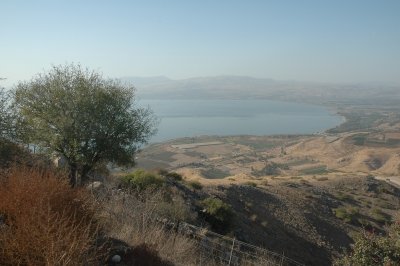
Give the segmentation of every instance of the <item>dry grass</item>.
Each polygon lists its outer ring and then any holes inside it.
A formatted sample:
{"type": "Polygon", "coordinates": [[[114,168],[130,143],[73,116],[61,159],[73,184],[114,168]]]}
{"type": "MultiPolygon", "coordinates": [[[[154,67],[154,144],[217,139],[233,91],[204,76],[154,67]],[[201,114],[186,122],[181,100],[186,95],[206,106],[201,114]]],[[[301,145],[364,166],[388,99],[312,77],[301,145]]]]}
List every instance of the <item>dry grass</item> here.
{"type": "Polygon", "coordinates": [[[3,216],[3,224],[0,228],[0,265],[69,265],[94,264],[97,256],[94,246],[97,233],[97,225],[94,219],[94,209],[88,194],[85,190],[74,189],[69,186],[67,179],[51,171],[20,167],[13,167],[5,174],[1,174],[0,195],[0,216],[3,216]]]}
{"type": "Polygon", "coordinates": [[[111,237],[121,240],[127,243],[131,246],[138,246],[145,244],[153,248],[164,259],[179,265],[197,265],[201,258],[197,242],[178,232],[172,227],[160,221],[160,217],[165,217],[165,213],[169,211],[169,221],[187,219],[188,215],[183,202],[173,201],[170,207],[166,207],[165,195],[160,191],[145,191],[138,194],[127,194],[122,192],[116,193],[103,202],[104,210],[104,218],[108,223],[107,227],[109,231],[106,233],[111,237]],[[175,208],[171,207],[176,204],[175,208]]]}

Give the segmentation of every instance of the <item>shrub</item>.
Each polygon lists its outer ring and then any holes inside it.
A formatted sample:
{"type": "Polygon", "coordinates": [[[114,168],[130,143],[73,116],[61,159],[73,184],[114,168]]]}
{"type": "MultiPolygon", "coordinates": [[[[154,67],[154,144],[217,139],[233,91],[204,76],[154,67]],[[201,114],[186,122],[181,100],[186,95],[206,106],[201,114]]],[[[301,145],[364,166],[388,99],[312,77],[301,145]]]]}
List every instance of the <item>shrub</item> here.
{"type": "Polygon", "coordinates": [[[340,207],[335,209],[334,210],[335,216],[340,219],[347,223],[353,223],[357,222],[357,219],[356,219],[359,213],[358,209],[356,208],[348,207],[350,208],[340,207]]]}
{"type": "Polygon", "coordinates": [[[134,190],[141,191],[152,188],[155,189],[162,187],[164,185],[165,181],[162,177],[156,174],[140,169],[136,170],[136,171],[121,178],[122,184],[123,186],[134,190]]]}
{"type": "Polygon", "coordinates": [[[97,233],[97,225],[95,221],[93,205],[89,194],[84,190],[74,189],[70,187],[66,176],[56,176],[53,172],[19,167],[18,169],[12,168],[6,175],[1,177],[0,190],[0,209],[4,222],[0,235],[0,265],[81,265],[95,263],[96,256],[94,247],[97,233]]]}
{"type": "Polygon", "coordinates": [[[176,181],[182,181],[183,178],[182,175],[179,174],[175,172],[170,172],[165,175],[166,177],[174,179],[176,181]]]}
{"type": "Polygon", "coordinates": [[[154,210],[157,215],[158,216],[173,221],[181,221],[192,222],[193,219],[194,221],[194,217],[191,212],[190,207],[184,200],[181,196],[175,196],[169,201],[163,200],[162,198],[158,199],[157,200],[157,204],[155,210],[154,210]]]}
{"type": "Polygon", "coordinates": [[[197,190],[201,190],[203,187],[203,185],[198,181],[191,181],[187,184],[192,188],[197,190]]]}
{"type": "Polygon", "coordinates": [[[357,237],[353,246],[352,251],[336,261],[334,264],[342,266],[343,265],[347,266],[356,265],[397,265],[400,260],[400,223],[396,222],[390,227],[386,236],[381,236],[366,232],[357,237]]]}
{"type": "Polygon", "coordinates": [[[204,208],[204,212],[206,220],[210,223],[212,227],[218,231],[222,231],[224,232],[228,230],[232,224],[232,220],[234,216],[234,213],[230,205],[225,203],[219,199],[209,197],[202,201],[201,204],[204,208]]]}
{"type": "Polygon", "coordinates": [[[29,152],[29,151],[8,140],[0,138],[0,168],[3,168],[8,167],[13,163],[22,163],[30,161],[33,161],[32,156],[29,152]]]}

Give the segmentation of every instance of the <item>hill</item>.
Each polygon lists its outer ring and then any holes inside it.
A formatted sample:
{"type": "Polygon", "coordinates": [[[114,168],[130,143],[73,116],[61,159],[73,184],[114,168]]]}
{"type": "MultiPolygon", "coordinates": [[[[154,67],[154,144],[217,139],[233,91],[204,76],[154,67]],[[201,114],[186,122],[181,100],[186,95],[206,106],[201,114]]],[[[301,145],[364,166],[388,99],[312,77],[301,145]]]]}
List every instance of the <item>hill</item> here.
{"type": "Polygon", "coordinates": [[[165,77],[153,77],[145,78],[125,77],[121,79],[126,81],[137,87],[138,91],[138,95],[142,98],[159,99],[264,99],[269,99],[324,104],[356,105],[385,106],[396,106],[400,101],[400,85],[389,83],[363,83],[343,84],[282,80],[265,79],[242,76],[217,76],[213,77],[199,77],[186,79],[176,80],[169,79],[165,77]]]}

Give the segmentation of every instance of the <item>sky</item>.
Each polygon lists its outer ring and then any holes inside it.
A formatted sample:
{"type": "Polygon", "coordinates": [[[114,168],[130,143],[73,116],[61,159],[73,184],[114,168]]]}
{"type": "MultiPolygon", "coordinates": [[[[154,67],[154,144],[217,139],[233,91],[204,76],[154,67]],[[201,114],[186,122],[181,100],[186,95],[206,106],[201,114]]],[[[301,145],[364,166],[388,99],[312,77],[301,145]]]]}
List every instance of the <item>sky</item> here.
{"type": "Polygon", "coordinates": [[[289,80],[332,82],[368,82],[372,81],[400,83],[400,0],[313,0],[278,0],[274,1],[262,0],[200,0],[164,1],[80,0],[25,1],[15,0],[0,0],[0,77],[6,78],[0,84],[7,87],[23,80],[29,80],[33,75],[47,71],[53,65],[77,63],[103,73],[107,77],[137,76],[142,77],[162,75],[175,79],[203,76],[236,75],[289,80]]]}

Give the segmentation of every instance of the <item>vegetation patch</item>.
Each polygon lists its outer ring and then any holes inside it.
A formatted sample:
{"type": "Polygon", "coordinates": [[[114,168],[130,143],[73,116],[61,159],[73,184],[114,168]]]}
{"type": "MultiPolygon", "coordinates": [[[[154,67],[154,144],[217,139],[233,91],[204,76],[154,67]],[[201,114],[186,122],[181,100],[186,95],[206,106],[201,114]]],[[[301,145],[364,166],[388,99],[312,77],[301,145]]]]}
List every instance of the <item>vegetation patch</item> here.
{"type": "Polygon", "coordinates": [[[371,217],[379,223],[383,224],[392,222],[391,221],[391,216],[388,214],[377,208],[373,208],[371,212],[371,217]]]}
{"type": "Polygon", "coordinates": [[[357,218],[359,214],[359,212],[358,208],[350,207],[340,207],[332,210],[334,211],[336,217],[342,220],[347,223],[353,223],[353,224],[357,222],[357,218]]]}
{"type": "Polygon", "coordinates": [[[340,266],[343,265],[397,265],[400,260],[399,244],[400,240],[400,223],[395,223],[389,228],[387,236],[376,235],[376,234],[369,232],[364,232],[357,237],[350,253],[335,261],[334,265],[340,266]]]}
{"type": "Polygon", "coordinates": [[[189,184],[188,185],[192,188],[196,190],[200,190],[204,187],[203,186],[199,181],[191,181],[187,183],[189,184]]]}
{"type": "Polygon", "coordinates": [[[323,166],[318,166],[304,169],[300,170],[300,173],[306,175],[313,175],[324,174],[328,173],[327,166],[325,165],[321,165],[323,166]]]}
{"type": "Polygon", "coordinates": [[[167,151],[159,151],[161,152],[152,153],[152,154],[147,157],[149,157],[153,160],[158,160],[168,162],[173,162],[175,159],[172,158],[173,155],[175,155],[175,153],[167,151]]]}
{"type": "Polygon", "coordinates": [[[96,248],[96,239],[99,226],[96,221],[94,204],[90,196],[86,191],[72,188],[68,183],[67,177],[47,170],[32,169],[21,166],[10,170],[6,176],[0,176],[0,193],[0,265],[97,265],[100,249],[96,248]]]}
{"type": "Polygon", "coordinates": [[[151,188],[156,189],[161,187],[164,185],[165,181],[160,175],[153,173],[140,169],[139,169],[134,172],[127,175],[121,178],[121,182],[122,186],[126,187],[126,188],[135,190],[140,191],[151,188]]]}
{"type": "Polygon", "coordinates": [[[367,135],[363,134],[359,134],[352,136],[352,140],[354,145],[362,146],[366,143],[367,135]]]}
{"type": "Polygon", "coordinates": [[[224,203],[222,200],[210,197],[202,201],[200,205],[204,208],[203,212],[205,216],[206,221],[209,222],[213,229],[222,232],[226,232],[231,227],[234,216],[233,208],[228,204],[224,203]]]}
{"type": "Polygon", "coordinates": [[[226,177],[230,175],[230,173],[223,171],[217,168],[209,168],[211,169],[206,169],[201,171],[201,173],[205,178],[212,179],[221,179],[226,177]]]}
{"type": "Polygon", "coordinates": [[[337,192],[335,195],[336,198],[341,201],[348,201],[346,202],[354,201],[354,197],[352,195],[345,193],[341,192],[337,192]]]}
{"type": "Polygon", "coordinates": [[[183,178],[181,174],[174,172],[170,172],[168,173],[167,173],[164,175],[168,178],[170,178],[176,181],[182,181],[183,178]]]}
{"type": "Polygon", "coordinates": [[[253,169],[252,172],[253,175],[256,176],[275,175],[276,175],[280,174],[281,170],[288,170],[289,168],[289,166],[285,164],[280,164],[273,162],[268,162],[261,170],[257,170],[253,169]]]}

